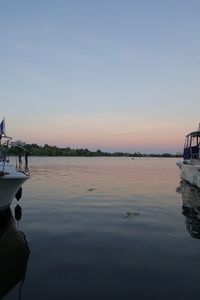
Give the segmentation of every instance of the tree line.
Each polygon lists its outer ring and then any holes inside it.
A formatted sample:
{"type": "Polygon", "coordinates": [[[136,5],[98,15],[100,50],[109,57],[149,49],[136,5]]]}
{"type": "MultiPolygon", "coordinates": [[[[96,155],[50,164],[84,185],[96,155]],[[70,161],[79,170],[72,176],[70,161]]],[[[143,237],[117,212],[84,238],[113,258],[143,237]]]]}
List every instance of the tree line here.
{"type": "MultiPolygon", "coordinates": [[[[60,148],[56,146],[53,146],[46,144],[42,146],[35,144],[26,144],[22,146],[27,150],[29,155],[32,156],[73,156],[94,157],[134,157],[179,157],[182,155],[167,153],[158,154],[154,153],[148,154],[137,152],[132,153],[126,152],[113,152],[115,153],[106,152],[102,151],[99,149],[95,151],[88,150],[87,148],[81,149],[73,149],[69,147],[65,148],[60,148]]],[[[12,147],[7,151],[9,151],[9,155],[18,155],[18,151],[17,147],[12,147]]]]}

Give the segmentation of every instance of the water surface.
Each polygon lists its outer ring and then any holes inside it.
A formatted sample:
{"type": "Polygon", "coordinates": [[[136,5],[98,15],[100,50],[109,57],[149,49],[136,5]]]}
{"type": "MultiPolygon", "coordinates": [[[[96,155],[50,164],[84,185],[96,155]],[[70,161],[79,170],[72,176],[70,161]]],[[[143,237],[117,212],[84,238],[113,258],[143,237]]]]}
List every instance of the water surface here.
{"type": "MultiPolygon", "coordinates": [[[[199,280],[200,276],[200,227],[198,215],[199,201],[200,197],[198,192],[184,184],[180,185],[179,174],[175,159],[159,158],[99,158],[63,158],[30,158],[31,178],[23,187],[23,196],[19,203],[22,209],[22,218],[17,224],[19,230],[24,232],[30,251],[23,288],[19,284],[8,293],[5,299],[17,299],[20,291],[22,299],[39,299],[43,300],[68,299],[116,299],[197,299],[200,292],[199,280]]],[[[12,203],[13,216],[17,200],[12,203]]]]}

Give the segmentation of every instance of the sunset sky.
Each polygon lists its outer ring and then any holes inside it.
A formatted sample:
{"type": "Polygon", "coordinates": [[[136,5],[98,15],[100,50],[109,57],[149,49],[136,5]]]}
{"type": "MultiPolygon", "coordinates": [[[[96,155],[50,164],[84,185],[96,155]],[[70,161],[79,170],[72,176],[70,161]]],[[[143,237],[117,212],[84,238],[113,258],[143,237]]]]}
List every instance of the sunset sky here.
{"type": "Polygon", "coordinates": [[[47,144],[77,148],[100,149],[105,151],[176,152],[182,150],[185,134],[198,128],[200,117],[200,0],[186,0],[76,0],[72,1],[64,0],[7,0],[0,3],[0,118],[6,117],[7,134],[29,143],[47,144]]]}

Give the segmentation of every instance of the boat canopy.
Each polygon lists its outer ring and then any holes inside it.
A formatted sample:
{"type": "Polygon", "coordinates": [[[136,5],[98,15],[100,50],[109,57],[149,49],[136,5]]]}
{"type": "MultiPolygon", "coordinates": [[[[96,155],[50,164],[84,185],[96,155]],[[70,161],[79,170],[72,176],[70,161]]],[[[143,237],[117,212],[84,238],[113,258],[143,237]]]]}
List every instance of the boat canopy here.
{"type": "Polygon", "coordinates": [[[199,155],[200,139],[200,131],[194,131],[196,132],[192,132],[186,136],[184,147],[184,151],[183,156],[185,160],[191,159],[199,159],[199,155]]]}

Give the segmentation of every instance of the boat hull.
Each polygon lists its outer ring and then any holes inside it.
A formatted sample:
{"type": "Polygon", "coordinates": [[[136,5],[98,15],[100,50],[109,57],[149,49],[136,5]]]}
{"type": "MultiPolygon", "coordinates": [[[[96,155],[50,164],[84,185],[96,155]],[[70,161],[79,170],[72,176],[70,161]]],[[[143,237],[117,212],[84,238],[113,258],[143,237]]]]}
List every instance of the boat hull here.
{"type": "Polygon", "coordinates": [[[200,188],[200,164],[193,165],[191,164],[184,164],[184,162],[181,166],[180,171],[180,177],[191,184],[192,185],[197,187],[200,188]]]}
{"type": "Polygon", "coordinates": [[[25,178],[19,178],[13,179],[15,178],[4,179],[0,179],[0,211],[5,209],[9,207],[11,204],[11,203],[17,192],[22,185],[28,178],[24,177],[25,178]]]}

